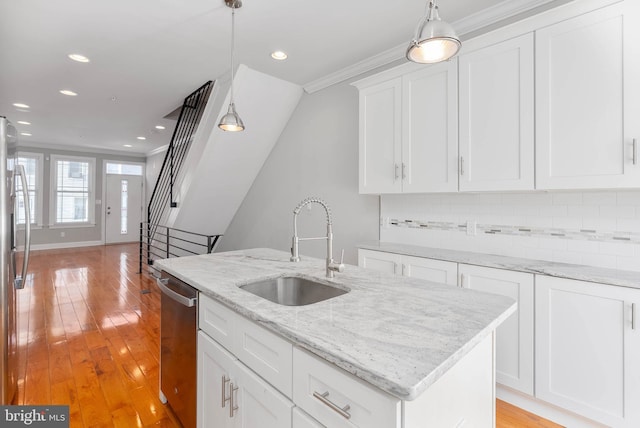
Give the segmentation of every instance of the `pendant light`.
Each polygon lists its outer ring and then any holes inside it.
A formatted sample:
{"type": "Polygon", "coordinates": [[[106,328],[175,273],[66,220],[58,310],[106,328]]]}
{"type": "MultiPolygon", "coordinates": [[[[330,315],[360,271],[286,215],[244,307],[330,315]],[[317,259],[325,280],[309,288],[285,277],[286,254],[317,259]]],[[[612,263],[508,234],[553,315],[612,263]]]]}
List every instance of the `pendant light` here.
{"type": "Polygon", "coordinates": [[[224,131],[236,132],[243,131],[245,127],[243,122],[235,110],[234,97],[234,46],[235,24],[235,9],[240,8],[243,3],[239,0],[225,0],[225,4],[232,10],[232,21],[231,44],[231,53],[230,57],[231,67],[231,78],[230,101],[227,112],[221,119],[218,125],[218,127],[224,131]]]}
{"type": "Polygon", "coordinates": [[[460,49],[461,43],[452,26],[446,22],[441,20],[435,0],[429,0],[428,11],[417,27],[415,37],[410,43],[405,56],[411,61],[418,63],[435,63],[447,60],[455,55],[460,49]]]}

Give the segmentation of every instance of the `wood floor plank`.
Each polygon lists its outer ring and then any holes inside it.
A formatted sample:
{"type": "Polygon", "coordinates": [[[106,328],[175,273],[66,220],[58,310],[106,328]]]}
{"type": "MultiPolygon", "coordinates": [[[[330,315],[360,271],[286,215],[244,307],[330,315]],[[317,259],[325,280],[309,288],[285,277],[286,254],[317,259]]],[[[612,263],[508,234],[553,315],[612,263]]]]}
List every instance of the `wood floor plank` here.
{"type": "MultiPolygon", "coordinates": [[[[25,288],[18,293],[17,314],[19,355],[17,404],[66,404],[70,406],[70,428],[116,427],[121,428],[146,427],[179,428],[174,414],[158,398],[160,331],[160,293],[151,277],[138,274],[138,245],[126,244],[75,249],[32,251],[30,271],[25,288]]],[[[497,400],[497,428],[543,427],[556,428],[560,426],[497,400]]]]}

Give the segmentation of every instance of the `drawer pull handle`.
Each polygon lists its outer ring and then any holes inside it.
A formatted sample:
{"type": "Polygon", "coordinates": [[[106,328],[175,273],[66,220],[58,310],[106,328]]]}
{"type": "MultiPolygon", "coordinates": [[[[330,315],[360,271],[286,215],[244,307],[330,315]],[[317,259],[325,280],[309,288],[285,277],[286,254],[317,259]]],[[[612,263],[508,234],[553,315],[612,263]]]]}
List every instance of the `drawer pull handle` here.
{"type": "Polygon", "coordinates": [[[230,397],[226,397],[226,384],[230,382],[230,378],[228,378],[224,375],[222,376],[221,387],[221,407],[223,408],[225,407],[227,402],[230,401],[230,397]]]}
{"type": "Polygon", "coordinates": [[[315,391],[313,393],[314,397],[342,416],[346,419],[350,419],[351,415],[347,412],[350,410],[350,405],[347,405],[341,408],[337,405],[328,399],[329,394],[328,390],[322,394],[315,391]]]}
{"type": "Polygon", "coordinates": [[[234,398],[234,394],[239,388],[232,383],[230,383],[230,406],[229,417],[233,419],[235,411],[239,409],[237,403],[234,398]]]}
{"type": "Polygon", "coordinates": [[[636,304],[634,303],[632,303],[632,330],[636,330],[636,317],[637,319],[636,312],[636,304]]]}

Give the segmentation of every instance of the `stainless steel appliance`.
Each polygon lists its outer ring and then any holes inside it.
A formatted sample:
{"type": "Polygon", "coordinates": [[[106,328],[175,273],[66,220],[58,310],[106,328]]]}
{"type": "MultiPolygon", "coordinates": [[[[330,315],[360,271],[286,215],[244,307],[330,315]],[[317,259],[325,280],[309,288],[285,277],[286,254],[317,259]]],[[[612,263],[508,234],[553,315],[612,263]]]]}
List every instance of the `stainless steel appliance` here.
{"type": "Polygon", "coordinates": [[[0,386],[0,398],[1,404],[11,404],[15,396],[17,385],[17,335],[16,312],[16,297],[15,290],[23,288],[26,277],[28,263],[30,243],[30,215],[28,189],[25,172],[23,166],[15,165],[9,154],[9,146],[16,143],[16,130],[5,117],[0,116],[0,184],[0,230],[0,330],[1,334],[0,343],[0,371],[2,378],[0,386]],[[16,180],[19,176],[23,194],[22,203],[25,211],[24,242],[24,252],[22,258],[21,275],[16,269],[17,246],[16,209],[16,180]]]}
{"type": "Polygon", "coordinates": [[[196,389],[197,367],[196,363],[197,323],[197,291],[185,283],[163,271],[160,278],[156,281],[162,293],[161,300],[161,325],[160,380],[160,400],[168,403],[182,424],[184,428],[196,428],[196,389]]]}

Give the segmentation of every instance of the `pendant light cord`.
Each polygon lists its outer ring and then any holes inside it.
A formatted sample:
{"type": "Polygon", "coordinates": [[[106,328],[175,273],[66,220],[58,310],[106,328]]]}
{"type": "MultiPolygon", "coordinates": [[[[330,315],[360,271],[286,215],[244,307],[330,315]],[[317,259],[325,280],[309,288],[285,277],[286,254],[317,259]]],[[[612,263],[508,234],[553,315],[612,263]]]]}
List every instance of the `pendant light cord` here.
{"type": "Polygon", "coordinates": [[[232,5],[231,10],[232,8],[232,23],[231,46],[231,52],[230,56],[231,68],[231,97],[230,99],[231,103],[234,103],[234,51],[235,39],[234,41],[235,35],[235,5],[232,5]]]}

